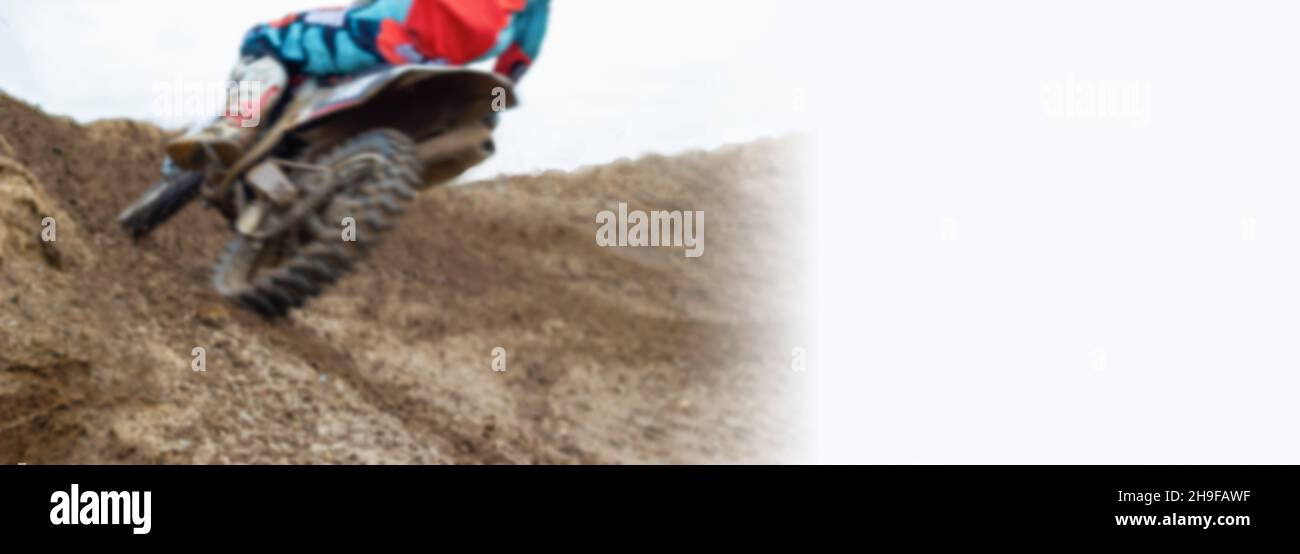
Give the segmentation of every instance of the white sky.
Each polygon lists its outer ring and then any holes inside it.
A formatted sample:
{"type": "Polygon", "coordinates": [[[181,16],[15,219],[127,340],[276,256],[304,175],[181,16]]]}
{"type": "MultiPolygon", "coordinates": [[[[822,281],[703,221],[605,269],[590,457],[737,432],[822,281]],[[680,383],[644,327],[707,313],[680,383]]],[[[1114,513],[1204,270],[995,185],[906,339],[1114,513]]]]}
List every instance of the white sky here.
{"type": "MultiPolygon", "coordinates": [[[[525,105],[505,119],[498,136],[499,154],[479,174],[573,167],[654,151],[666,153],[748,140],[797,128],[800,113],[792,109],[794,90],[786,71],[794,61],[780,35],[791,3],[777,0],[554,0],[550,31],[539,62],[520,89],[525,105]]],[[[218,2],[183,2],[156,0],[0,0],[0,90],[37,104],[50,113],[69,115],[82,121],[111,117],[140,118],[179,128],[197,115],[157,113],[154,104],[159,86],[174,82],[209,84],[224,82],[244,31],[253,24],[312,7],[339,4],[339,0],[226,0],[218,2]]]]}

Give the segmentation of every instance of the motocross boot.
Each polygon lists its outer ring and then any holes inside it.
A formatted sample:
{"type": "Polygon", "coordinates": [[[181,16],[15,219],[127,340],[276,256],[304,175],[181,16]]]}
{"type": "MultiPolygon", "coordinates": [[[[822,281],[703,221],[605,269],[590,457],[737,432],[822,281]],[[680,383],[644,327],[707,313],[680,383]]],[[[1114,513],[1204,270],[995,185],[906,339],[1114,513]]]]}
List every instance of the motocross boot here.
{"type": "Polygon", "coordinates": [[[284,66],[273,57],[267,56],[258,58],[243,58],[232,70],[224,114],[205,126],[193,128],[185,134],[166,144],[166,155],[178,166],[185,169],[201,169],[210,159],[209,153],[215,155],[218,161],[227,166],[233,165],[241,158],[256,136],[264,117],[268,118],[283,93],[288,81],[288,76],[284,66]]]}

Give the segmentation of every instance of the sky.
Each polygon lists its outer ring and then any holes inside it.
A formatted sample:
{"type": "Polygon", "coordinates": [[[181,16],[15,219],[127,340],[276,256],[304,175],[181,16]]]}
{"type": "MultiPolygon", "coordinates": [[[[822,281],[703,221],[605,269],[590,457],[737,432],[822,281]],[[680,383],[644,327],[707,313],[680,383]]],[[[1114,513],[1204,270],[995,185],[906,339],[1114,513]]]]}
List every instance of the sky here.
{"type": "MultiPolygon", "coordinates": [[[[649,3],[624,0],[554,0],[549,34],[538,62],[521,87],[522,106],[505,118],[498,132],[498,156],[477,171],[477,175],[573,168],[651,152],[670,153],[783,134],[800,128],[802,91],[791,75],[794,62],[781,40],[791,3],[774,0],[658,0],[649,3]]],[[[0,0],[0,90],[79,121],[123,117],[149,120],[168,127],[182,127],[204,116],[196,109],[160,112],[156,99],[174,83],[218,88],[226,79],[244,32],[253,24],[292,12],[337,3],[319,0],[230,0],[206,3],[151,0],[0,0]]]]}

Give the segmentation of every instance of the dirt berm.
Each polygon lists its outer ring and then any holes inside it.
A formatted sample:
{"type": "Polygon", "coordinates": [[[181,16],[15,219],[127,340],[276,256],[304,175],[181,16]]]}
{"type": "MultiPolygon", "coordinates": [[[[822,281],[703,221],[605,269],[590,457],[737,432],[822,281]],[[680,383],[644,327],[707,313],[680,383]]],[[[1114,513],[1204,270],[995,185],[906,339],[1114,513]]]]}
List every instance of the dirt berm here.
{"type": "Polygon", "coordinates": [[[0,95],[0,463],[692,463],[797,461],[803,436],[799,402],[808,374],[792,370],[791,355],[801,338],[791,330],[802,313],[799,193],[787,142],[769,141],[674,157],[653,156],[574,171],[510,177],[427,191],[364,265],[316,301],[284,320],[271,322],[227,305],[210,289],[210,270],[231,232],[216,213],[193,204],[151,236],[135,244],[116,227],[115,215],[155,178],[164,134],[151,124],[104,120],[83,126],[0,95]],[[621,202],[636,210],[702,210],[706,213],[705,255],[687,259],[682,248],[601,248],[596,241],[596,214],[621,202]],[[192,371],[193,349],[205,350],[206,372],[192,371]],[[494,348],[505,348],[505,372],[493,371],[494,348]]]}

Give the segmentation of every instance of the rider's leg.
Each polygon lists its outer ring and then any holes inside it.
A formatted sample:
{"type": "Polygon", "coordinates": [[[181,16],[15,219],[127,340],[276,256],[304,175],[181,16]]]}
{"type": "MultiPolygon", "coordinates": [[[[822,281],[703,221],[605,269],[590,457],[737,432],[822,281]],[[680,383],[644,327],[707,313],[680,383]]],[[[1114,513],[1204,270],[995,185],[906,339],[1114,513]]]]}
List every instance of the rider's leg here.
{"type": "MultiPolygon", "coordinates": [[[[374,41],[384,18],[403,17],[406,4],[395,1],[360,4],[355,8],[326,8],[293,14],[274,22],[255,26],[246,35],[241,50],[242,61],[233,72],[231,81],[261,83],[260,96],[251,100],[232,86],[228,101],[241,108],[253,108],[261,114],[269,114],[282,94],[291,74],[316,77],[353,74],[385,63],[374,41]]],[[[201,166],[209,145],[227,165],[240,157],[256,134],[256,123],[248,116],[223,117],[204,128],[187,134],[168,145],[168,154],[180,167],[191,168],[201,166]]]]}
{"type": "Polygon", "coordinates": [[[272,56],[250,57],[242,58],[232,71],[225,109],[225,114],[204,127],[195,129],[168,143],[166,150],[168,157],[181,167],[189,169],[201,167],[208,158],[207,154],[212,151],[225,165],[232,165],[240,158],[256,136],[260,125],[269,121],[270,115],[288,84],[288,75],[284,66],[272,56]]]}

